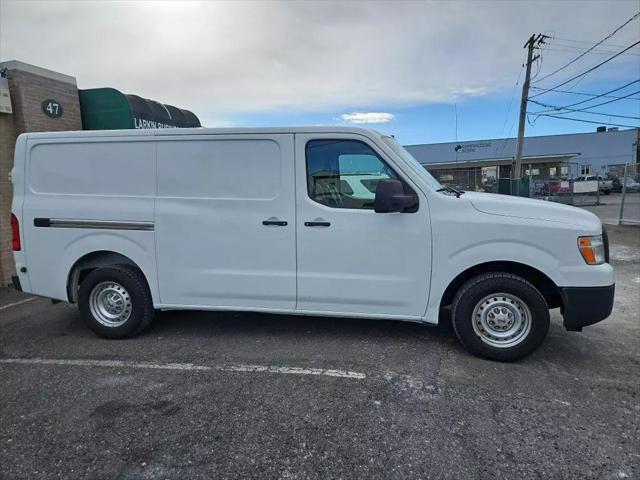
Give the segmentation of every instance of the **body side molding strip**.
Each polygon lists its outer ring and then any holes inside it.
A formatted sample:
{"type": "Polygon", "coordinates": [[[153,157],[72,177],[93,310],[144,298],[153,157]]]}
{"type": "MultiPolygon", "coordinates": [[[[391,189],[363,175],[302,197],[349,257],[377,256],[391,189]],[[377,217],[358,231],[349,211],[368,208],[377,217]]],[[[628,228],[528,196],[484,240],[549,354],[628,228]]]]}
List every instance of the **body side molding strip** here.
{"type": "Polygon", "coordinates": [[[106,220],[63,219],[42,218],[38,217],[34,219],[34,227],[64,228],[104,229],[125,230],[131,230],[154,231],[154,222],[132,221],[106,220]]]}

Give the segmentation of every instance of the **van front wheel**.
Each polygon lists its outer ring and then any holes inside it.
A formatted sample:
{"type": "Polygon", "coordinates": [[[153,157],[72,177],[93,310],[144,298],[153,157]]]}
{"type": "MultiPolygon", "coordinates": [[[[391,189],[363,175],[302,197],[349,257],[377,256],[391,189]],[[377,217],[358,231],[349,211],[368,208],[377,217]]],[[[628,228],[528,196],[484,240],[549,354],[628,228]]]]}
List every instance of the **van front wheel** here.
{"type": "Polygon", "coordinates": [[[455,332],[460,341],[469,351],[489,359],[504,361],[516,360],[532,353],[543,341],[549,329],[549,311],[546,301],[540,293],[531,283],[516,275],[500,272],[482,274],[466,282],[456,294],[452,307],[452,319],[455,332]]]}
{"type": "Polygon", "coordinates": [[[150,292],[143,274],[137,269],[124,265],[115,265],[109,267],[99,268],[89,273],[80,286],[78,297],[78,304],[81,317],[90,329],[99,335],[108,338],[124,338],[137,334],[150,323],[154,315],[153,305],[150,292]]]}

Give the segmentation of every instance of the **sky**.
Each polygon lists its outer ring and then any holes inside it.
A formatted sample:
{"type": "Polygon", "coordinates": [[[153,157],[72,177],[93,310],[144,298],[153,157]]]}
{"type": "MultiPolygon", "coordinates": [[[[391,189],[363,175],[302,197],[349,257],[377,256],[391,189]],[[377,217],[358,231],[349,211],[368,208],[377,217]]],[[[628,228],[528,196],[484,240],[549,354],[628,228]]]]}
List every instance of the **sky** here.
{"type": "MultiPolygon", "coordinates": [[[[639,12],[638,0],[528,1],[375,1],[147,2],[73,1],[69,2],[0,0],[0,61],[19,60],[76,77],[79,88],[109,87],[192,110],[207,127],[311,125],[359,125],[394,134],[403,145],[494,138],[516,135],[525,54],[524,43],[534,32],[549,35],[533,68],[533,88],[551,88],[592,67],[640,39],[640,21],[638,17],[596,49],[550,77],[541,79],[569,62],[639,12]]],[[[560,88],[572,92],[600,94],[640,79],[640,44],[592,72],[560,88]]],[[[639,120],[607,116],[640,117],[640,83],[635,83],[610,95],[631,97],[591,110],[608,116],[580,113],[564,115],[590,121],[638,126],[639,120]]],[[[530,115],[526,136],[595,131],[597,125],[530,115]]],[[[546,92],[534,100],[549,105],[569,105],[590,97],[571,93],[546,92]]],[[[550,110],[531,103],[528,111],[550,110]]],[[[544,91],[532,89],[530,95],[544,91]]]]}

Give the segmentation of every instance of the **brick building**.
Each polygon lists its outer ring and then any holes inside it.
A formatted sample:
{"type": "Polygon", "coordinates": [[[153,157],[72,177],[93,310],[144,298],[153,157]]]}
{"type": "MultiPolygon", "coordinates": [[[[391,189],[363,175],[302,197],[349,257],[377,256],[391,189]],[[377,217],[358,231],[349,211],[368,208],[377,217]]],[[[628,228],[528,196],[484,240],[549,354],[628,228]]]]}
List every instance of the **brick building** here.
{"type": "Polygon", "coordinates": [[[11,242],[10,211],[13,191],[8,176],[13,166],[14,149],[17,136],[23,132],[150,128],[183,128],[201,127],[200,122],[196,115],[187,110],[130,94],[126,94],[112,88],[98,88],[78,90],[76,78],[18,61],[0,62],[0,286],[9,283],[14,267],[11,242]]]}
{"type": "Polygon", "coordinates": [[[15,141],[19,134],[24,132],[82,130],[81,114],[77,84],[73,77],[17,61],[10,61],[0,64],[0,68],[8,83],[9,92],[12,112],[0,111],[0,281],[2,285],[8,284],[14,268],[11,244],[10,214],[12,197],[12,187],[8,177],[13,164],[15,141]],[[58,105],[58,111],[47,112],[47,107],[50,102],[58,105]]]}

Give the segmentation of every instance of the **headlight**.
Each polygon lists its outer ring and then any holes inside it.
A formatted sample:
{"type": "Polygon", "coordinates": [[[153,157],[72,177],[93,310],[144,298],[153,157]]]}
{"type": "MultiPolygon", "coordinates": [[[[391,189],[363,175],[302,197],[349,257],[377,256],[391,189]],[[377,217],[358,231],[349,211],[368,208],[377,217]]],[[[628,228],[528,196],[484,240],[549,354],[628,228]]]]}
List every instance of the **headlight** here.
{"type": "Polygon", "coordinates": [[[597,235],[595,236],[583,236],[578,238],[578,247],[581,254],[586,263],[590,265],[599,265],[605,263],[605,249],[602,235],[597,235]]]}

